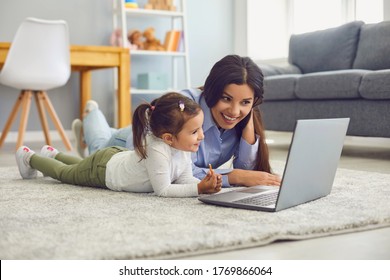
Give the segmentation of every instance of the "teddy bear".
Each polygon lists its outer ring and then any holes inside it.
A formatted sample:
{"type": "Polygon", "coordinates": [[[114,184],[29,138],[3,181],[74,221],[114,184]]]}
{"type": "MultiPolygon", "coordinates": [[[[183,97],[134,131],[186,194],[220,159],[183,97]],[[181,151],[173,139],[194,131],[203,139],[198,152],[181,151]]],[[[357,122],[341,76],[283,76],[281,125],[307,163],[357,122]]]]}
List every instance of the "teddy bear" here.
{"type": "Polygon", "coordinates": [[[165,51],[165,50],[164,46],[160,43],[160,40],[156,39],[155,36],[155,29],[152,27],[148,27],[143,33],[143,37],[145,38],[144,45],[144,49],[147,50],[161,51],[165,51]]]}
{"type": "Polygon", "coordinates": [[[142,33],[138,30],[132,30],[134,31],[130,31],[128,35],[128,39],[130,43],[130,48],[133,49],[143,50],[144,48],[144,43],[142,39],[142,33]]]}

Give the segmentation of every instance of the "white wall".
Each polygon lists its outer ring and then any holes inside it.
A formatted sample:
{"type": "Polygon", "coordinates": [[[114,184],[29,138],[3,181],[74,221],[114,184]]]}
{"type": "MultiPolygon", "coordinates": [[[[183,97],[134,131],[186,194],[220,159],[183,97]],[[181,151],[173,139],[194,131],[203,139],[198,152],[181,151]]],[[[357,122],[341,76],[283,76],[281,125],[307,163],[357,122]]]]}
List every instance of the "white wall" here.
{"type": "MultiPolygon", "coordinates": [[[[68,22],[70,33],[70,43],[77,45],[108,45],[109,38],[112,30],[112,0],[0,0],[0,42],[11,41],[17,28],[23,19],[30,16],[47,19],[63,19],[68,22]]],[[[187,17],[189,49],[190,53],[190,69],[192,85],[197,86],[202,85],[212,65],[225,55],[233,52],[233,0],[187,0],[187,17]]],[[[50,91],[49,95],[65,128],[69,129],[73,119],[78,117],[79,103],[79,78],[77,73],[73,73],[67,85],[62,88],[50,91]]],[[[114,84],[114,70],[99,70],[92,73],[92,90],[93,98],[97,100],[110,123],[113,124],[114,108],[113,102],[114,84]]],[[[2,130],[19,91],[0,85],[0,129],[2,130]]],[[[33,104],[27,130],[37,130],[41,129],[35,106],[33,104]]],[[[17,121],[11,129],[15,131],[18,125],[17,121]]],[[[159,23],[150,22],[151,25],[159,23]]],[[[139,67],[136,64],[133,68],[139,67]]]]}
{"type": "Polygon", "coordinates": [[[191,79],[193,87],[203,85],[205,79],[214,63],[226,55],[233,53],[234,32],[233,31],[234,23],[233,0],[187,0],[188,24],[191,72],[191,79]]]}

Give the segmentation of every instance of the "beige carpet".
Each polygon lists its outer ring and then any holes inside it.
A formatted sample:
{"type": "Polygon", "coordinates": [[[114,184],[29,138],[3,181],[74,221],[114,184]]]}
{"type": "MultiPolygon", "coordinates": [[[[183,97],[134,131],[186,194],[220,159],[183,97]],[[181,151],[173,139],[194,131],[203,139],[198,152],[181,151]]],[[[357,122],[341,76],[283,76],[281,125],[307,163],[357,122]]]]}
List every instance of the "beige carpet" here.
{"type": "MultiPolygon", "coordinates": [[[[212,206],[203,204],[195,198],[158,198],[151,194],[120,193],[112,191],[61,184],[49,178],[40,177],[35,180],[21,180],[16,168],[0,168],[0,259],[165,259],[265,245],[278,240],[297,240],[390,226],[390,174],[372,173],[338,169],[332,193],[324,198],[276,213],[269,213],[212,206]]],[[[280,170],[284,167],[280,162],[275,169],[280,170]]]]}

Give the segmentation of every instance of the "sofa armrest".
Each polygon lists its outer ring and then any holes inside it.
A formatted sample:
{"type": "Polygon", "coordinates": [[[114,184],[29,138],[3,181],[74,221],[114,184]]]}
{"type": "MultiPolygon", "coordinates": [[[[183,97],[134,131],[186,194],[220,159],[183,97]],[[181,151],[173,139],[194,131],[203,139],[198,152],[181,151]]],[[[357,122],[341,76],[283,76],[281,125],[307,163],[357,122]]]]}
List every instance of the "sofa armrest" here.
{"type": "Polygon", "coordinates": [[[264,76],[271,76],[289,74],[301,74],[302,72],[298,67],[292,64],[289,64],[285,66],[278,66],[269,64],[259,63],[258,64],[258,65],[262,71],[264,76]]]}

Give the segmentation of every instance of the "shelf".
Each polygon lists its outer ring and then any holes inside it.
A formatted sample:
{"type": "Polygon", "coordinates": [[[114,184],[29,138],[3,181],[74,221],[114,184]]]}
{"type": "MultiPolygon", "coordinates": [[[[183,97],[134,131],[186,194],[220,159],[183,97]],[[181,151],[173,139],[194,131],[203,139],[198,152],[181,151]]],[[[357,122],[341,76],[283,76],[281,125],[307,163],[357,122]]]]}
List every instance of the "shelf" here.
{"type": "Polygon", "coordinates": [[[182,12],[172,11],[145,9],[139,9],[141,8],[135,9],[129,8],[125,8],[125,13],[129,15],[147,16],[151,16],[172,17],[183,17],[184,15],[182,12]]]}
{"type": "MultiPolygon", "coordinates": [[[[186,0],[175,0],[176,11],[147,9],[139,8],[126,8],[124,0],[113,0],[113,30],[121,30],[120,35],[124,46],[128,48],[128,31],[132,29],[136,29],[140,30],[146,23],[156,26],[156,32],[163,34],[173,30],[179,30],[186,36],[181,36],[178,51],[159,51],[137,50],[129,49],[131,67],[135,69],[140,65],[143,72],[148,73],[157,68],[152,65],[158,65],[160,72],[167,73],[168,82],[167,89],[161,90],[149,90],[134,88],[130,89],[130,95],[151,95],[155,94],[160,95],[172,91],[177,91],[178,88],[190,88],[190,77],[189,56],[186,27],[186,13],[185,4],[186,0]],[[159,26],[160,21],[165,22],[159,26]]],[[[130,79],[134,82],[134,87],[138,87],[136,80],[136,74],[142,70],[130,72],[130,79]]],[[[175,48],[169,48],[170,50],[175,48]]]]}
{"type": "Polygon", "coordinates": [[[183,52],[175,52],[159,51],[155,51],[137,50],[130,50],[130,54],[133,56],[172,56],[185,57],[187,53],[183,52]]]}

